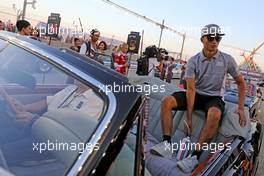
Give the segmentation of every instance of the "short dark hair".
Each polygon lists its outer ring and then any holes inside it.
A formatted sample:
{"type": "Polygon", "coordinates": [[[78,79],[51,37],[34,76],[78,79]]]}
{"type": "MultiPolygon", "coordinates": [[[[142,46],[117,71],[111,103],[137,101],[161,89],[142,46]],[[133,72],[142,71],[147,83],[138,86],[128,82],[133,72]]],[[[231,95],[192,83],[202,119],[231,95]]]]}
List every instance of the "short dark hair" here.
{"type": "Polygon", "coordinates": [[[103,43],[104,45],[104,50],[107,50],[107,45],[105,41],[101,41],[98,45],[98,48],[100,44],[103,43]]]}
{"type": "Polygon", "coordinates": [[[28,21],[24,20],[19,20],[16,22],[16,26],[18,30],[19,31],[20,31],[24,28],[26,28],[31,25],[28,21]]]}
{"type": "Polygon", "coordinates": [[[79,40],[80,42],[80,39],[76,37],[74,38],[74,42],[75,42],[79,40]]]}
{"type": "Polygon", "coordinates": [[[91,37],[92,36],[96,33],[100,33],[101,32],[97,29],[92,29],[90,32],[91,37]]]}

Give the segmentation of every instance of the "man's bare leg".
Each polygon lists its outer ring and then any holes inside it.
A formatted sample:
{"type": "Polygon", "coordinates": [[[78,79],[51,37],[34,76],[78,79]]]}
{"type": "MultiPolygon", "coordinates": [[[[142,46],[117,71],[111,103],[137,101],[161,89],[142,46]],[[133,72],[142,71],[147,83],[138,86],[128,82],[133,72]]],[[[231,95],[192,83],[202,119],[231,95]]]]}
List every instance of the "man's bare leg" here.
{"type": "Polygon", "coordinates": [[[166,158],[171,158],[173,153],[170,147],[171,147],[171,137],[173,125],[172,109],[176,107],[177,105],[177,103],[174,97],[172,96],[165,96],[161,102],[161,111],[160,115],[162,128],[163,132],[163,141],[156,145],[151,148],[150,153],[153,153],[151,154],[162,156],[166,158]]]}
{"type": "MultiPolygon", "coordinates": [[[[203,143],[212,140],[215,136],[217,132],[219,124],[219,122],[221,118],[221,112],[218,108],[214,107],[210,107],[207,114],[207,119],[205,124],[200,134],[198,142],[200,146],[201,147],[202,147],[203,143]]],[[[199,152],[197,153],[201,152],[201,148],[199,148],[193,153],[199,152]]],[[[198,157],[199,159],[199,156],[198,157]]]]}
{"type": "MultiPolygon", "coordinates": [[[[160,114],[161,119],[163,134],[165,137],[166,138],[166,136],[169,137],[171,136],[173,125],[172,109],[177,107],[177,103],[174,97],[172,96],[167,96],[162,100],[161,107],[161,116],[160,114]]],[[[169,141],[170,143],[170,139],[168,139],[169,141]]],[[[162,139],[165,140],[167,140],[166,139],[162,139]]]]}

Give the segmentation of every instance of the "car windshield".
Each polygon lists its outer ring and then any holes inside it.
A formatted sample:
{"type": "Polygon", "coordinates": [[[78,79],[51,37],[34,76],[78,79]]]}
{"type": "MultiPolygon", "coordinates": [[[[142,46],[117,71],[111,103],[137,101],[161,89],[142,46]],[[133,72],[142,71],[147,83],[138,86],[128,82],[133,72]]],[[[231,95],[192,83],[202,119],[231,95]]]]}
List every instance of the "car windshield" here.
{"type": "MultiPolygon", "coordinates": [[[[59,69],[29,52],[14,45],[9,44],[6,48],[0,51],[0,119],[0,163],[4,163],[2,167],[16,175],[36,175],[35,170],[39,170],[37,175],[61,175],[65,173],[84,150],[97,150],[98,146],[89,145],[87,142],[91,137],[104,114],[107,106],[101,93],[91,84],[78,79],[59,69]]],[[[4,42],[0,40],[0,43],[4,42]]]]}

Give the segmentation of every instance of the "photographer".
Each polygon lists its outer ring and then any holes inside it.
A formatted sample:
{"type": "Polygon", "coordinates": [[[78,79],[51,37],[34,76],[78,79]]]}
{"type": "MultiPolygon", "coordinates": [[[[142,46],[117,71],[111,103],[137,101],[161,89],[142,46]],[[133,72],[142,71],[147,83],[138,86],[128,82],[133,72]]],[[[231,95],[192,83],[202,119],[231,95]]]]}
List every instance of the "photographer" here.
{"type": "Polygon", "coordinates": [[[148,56],[149,66],[148,72],[148,75],[154,76],[155,69],[159,66],[159,63],[157,58],[158,52],[159,49],[154,45],[155,46],[150,46],[148,49],[147,47],[145,52],[148,56]]]}
{"type": "Polygon", "coordinates": [[[157,67],[160,73],[160,79],[163,80],[164,80],[166,76],[166,82],[170,83],[173,76],[173,72],[172,71],[175,66],[174,61],[175,63],[175,59],[172,57],[168,56],[168,52],[164,49],[161,48],[159,52],[159,56],[158,59],[160,62],[160,63],[157,67]]]}
{"type": "Polygon", "coordinates": [[[187,89],[187,84],[185,79],[184,78],[185,73],[186,69],[186,64],[185,62],[183,66],[182,64],[181,71],[180,82],[179,87],[182,88],[187,89]]]}
{"type": "Polygon", "coordinates": [[[156,68],[159,64],[158,60],[157,62],[158,48],[154,45],[150,46],[148,46],[145,50],[142,57],[141,57],[137,60],[138,64],[137,69],[137,74],[140,75],[149,75],[154,76],[154,71],[155,73],[156,68]]]}
{"type": "Polygon", "coordinates": [[[167,72],[166,82],[171,83],[171,79],[173,78],[173,74],[172,70],[176,67],[175,60],[174,58],[169,56],[167,61],[165,61],[168,66],[167,67],[166,73],[167,72]]]}
{"type": "Polygon", "coordinates": [[[170,83],[173,75],[173,73],[172,71],[175,66],[174,61],[175,63],[175,59],[169,56],[168,57],[168,53],[165,49],[159,48],[161,49],[158,48],[154,45],[150,46],[145,49],[144,55],[137,60],[138,63],[137,72],[138,75],[149,75],[157,77],[160,77],[163,81],[167,72],[167,77],[166,81],[170,83]]]}

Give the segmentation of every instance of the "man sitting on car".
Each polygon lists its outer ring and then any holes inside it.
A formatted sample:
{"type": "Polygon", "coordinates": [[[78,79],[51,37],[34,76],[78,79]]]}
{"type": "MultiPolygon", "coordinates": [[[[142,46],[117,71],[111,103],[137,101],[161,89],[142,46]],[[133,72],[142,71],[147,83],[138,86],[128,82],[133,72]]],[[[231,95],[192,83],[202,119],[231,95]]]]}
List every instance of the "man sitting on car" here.
{"type": "Polygon", "coordinates": [[[239,122],[241,126],[246,126],[246,119],[244,113],[244,102],[246,86],[242,75],[239,73],[237,65],[233,57],[218,50],[218,45],[222,38],[223,34],[219,26],[214,24],[208,24],[202,30],[201,41],[203,44],[203,50],[188,60],[187,66],[185,74],[185,79],[187,83],[187,92],[176,92],[171,95],[164,98],[161,105],[161,118],[163,133],[163,142],[155,146],[151,149],[151,153],[155,154],[166,155],[172,155],[172,151],[166,150],[168,144],[171,145],[171,137],[173,125],[172,120],[172,110],[187,110],[187,123],[191,131],[192,127],[192,113],[194,109],[199,109],[205,111],[206,117],[206,122],[200,134],[198,141],[199,147],[188,157],[183,160],[177,162],[178,167],[184,172],[189,173],[194,170],[202,153],[201,148],[205,142],[208,142],[216,136],[219,124],[224,111],[225,105],[223,97],[225,78],[228,73],[234,78],[238,86],[239,98],[238,108],[237,112],[239,116],[239,122]]]}

